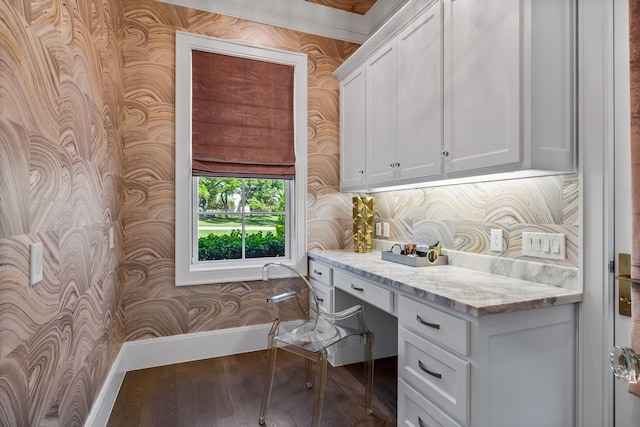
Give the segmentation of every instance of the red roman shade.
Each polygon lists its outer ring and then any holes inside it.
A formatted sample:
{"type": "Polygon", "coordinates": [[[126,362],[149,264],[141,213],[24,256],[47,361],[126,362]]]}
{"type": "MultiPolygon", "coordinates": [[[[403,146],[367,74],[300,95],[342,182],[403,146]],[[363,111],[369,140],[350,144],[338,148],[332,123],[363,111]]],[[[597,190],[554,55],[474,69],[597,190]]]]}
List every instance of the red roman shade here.
{"type": "Polygon", "coordinates": [[[295,176],[295,156],[293,103],[294,87],[294,67],[285,65],[201,51],[192,50],[192,175],[199,176],[290,179],[295,176]]]}

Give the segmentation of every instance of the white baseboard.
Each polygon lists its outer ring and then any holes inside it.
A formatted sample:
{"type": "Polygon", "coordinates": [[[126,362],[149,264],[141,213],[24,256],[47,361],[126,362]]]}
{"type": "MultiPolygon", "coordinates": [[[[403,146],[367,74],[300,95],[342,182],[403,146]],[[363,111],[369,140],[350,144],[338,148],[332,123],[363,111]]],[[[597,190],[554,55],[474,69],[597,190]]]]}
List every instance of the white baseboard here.
{"type": "Polygon", "coordinates": [[[134,341],[124,343],[95,401],[84,425],[86,427],[102,427],[106,426],[120,387],[127,371],[224,356],[266,349],[267,345],[267,336],[272,324],[233,328],[221,330],[134,341]]]}
{"type": "Polygon", "coordinates": [[[85,427],[102,426],[106,426],[113,406],[126,372],[124,358],[124,345],[119,352],[95,401],[93,402],[91,410],[84,425],[85,427]]]}

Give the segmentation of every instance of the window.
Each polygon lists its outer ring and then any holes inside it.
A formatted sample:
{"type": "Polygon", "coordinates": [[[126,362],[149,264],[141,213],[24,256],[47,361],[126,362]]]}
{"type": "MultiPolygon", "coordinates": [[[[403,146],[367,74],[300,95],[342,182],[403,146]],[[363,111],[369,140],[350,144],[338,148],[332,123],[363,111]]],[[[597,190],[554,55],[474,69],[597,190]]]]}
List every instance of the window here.
{"type": "Polygon", "coordinates": [[[286,257],[288,251],[286,235],[290,227],[287,215],[291,181],[278,179],[259,179],[194,177],[198,201],[198,211],[197,226],[193,228],[197,235],[192,239],[197,246],[198,262],[226,260],[238,260],[258,258],[271,258],[286,257]]]}
{"type": "MultiPolygon", "coordinates": [[[[306,210],[307,62],[306,55],[178,32],[176,36],[176,213],[175,223],[176,257],[176,286],[260,279],[262,266],[268,261],[277,260],[306,273],[306,210]],[[198,70],[192,68],[200,62],[191,59],[201,56],[202,52],[289,66],[293,71],[293,145],[295,149],[295,165],[288,165],[286,158],[279,162],[287,171],[262,173],[226,171],[226,165],[233,162],[223,159],[222,173],[204,170],[200,161],[198,134],[216,139],[220,132],[207,132],[206,123],[203,128],[197,98],[201,91],[193,86],[202,87],[203,83],[198,70]]],[[[238,146],[253,135],[252,130],[239,129],[228,133],[238,146]]],[[[210,115],[224,115],[229,109],[219,104],[210,115]]],[[[274,149],[270,144],[263,144],[258,149],[281,153],[281,148],[274,149]]]]}

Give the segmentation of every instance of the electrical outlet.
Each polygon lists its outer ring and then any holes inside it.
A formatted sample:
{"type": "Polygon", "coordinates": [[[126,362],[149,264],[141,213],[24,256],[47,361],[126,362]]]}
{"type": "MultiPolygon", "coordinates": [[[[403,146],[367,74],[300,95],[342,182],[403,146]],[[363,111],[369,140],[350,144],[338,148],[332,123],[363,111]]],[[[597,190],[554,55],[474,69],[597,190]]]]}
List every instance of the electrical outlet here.
{"type": "Polygon", "coordinates": [[[388,238],[390,235],[390,230],[389,223],[385,222],[382,227],[383,231],[383,237],[388,238]]]}
{"type": "Polygon", "coordinates": [[[503,250],[503,230],[501,229],[491,229],[490,232],[490,245],[491,251],[502,252],[503,250]]]}
{"type": "Polygon", "coordinates": [[[377,236],[381,236],[382,232],[382,223],[376,223],[375,226],[375,235],[377,236]]]}
{"type": "Polygon", "coordinates": [[[113,249],[114,245],[114,231],[113,227],[110,227],[109,232],[109,249],[113,249]]]}
{"type": "Polygon", "coordinates": [[[549,259],[564,260],[566,256],[565,235],[556,233],[540,233],[522,232],[522,255],[549,259]]]}
{"type": "Polygon", "coordinates": [[[30,246],[30,285],[32,286],[39,282],[43,280],[43,247],[42,243],[35,243],[30,246]]]}

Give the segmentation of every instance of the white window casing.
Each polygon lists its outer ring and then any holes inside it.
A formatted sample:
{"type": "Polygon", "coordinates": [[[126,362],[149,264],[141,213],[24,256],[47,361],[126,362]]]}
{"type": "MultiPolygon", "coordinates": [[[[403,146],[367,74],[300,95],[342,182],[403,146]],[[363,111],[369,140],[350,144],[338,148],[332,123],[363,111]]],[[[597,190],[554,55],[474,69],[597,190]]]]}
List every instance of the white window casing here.
{"type": "Polygon", "coordinates": [[[197,218],[197,200],[193,200],[191,165],[191,113],[192,109],[191,64],[191,50],[198,50],[294,66],[294,106],[296,175],[288,195],[294,206],[289,206],[286,240],[289,250],[285,258],[277,258],[279,262],[289,265],[306,275],[306,211],[307,163],[307,56],[303,54],[191,34],[177,31],[176,36],[176,108],[175,112],[176,128],[175,211],[175,264],[176,286],[222,283],[260,279],[262,267],[267,261],[263,259],[249,259],[199,263],[192,258],[197,255],[194,251],[194,214],[197,218]]]}

